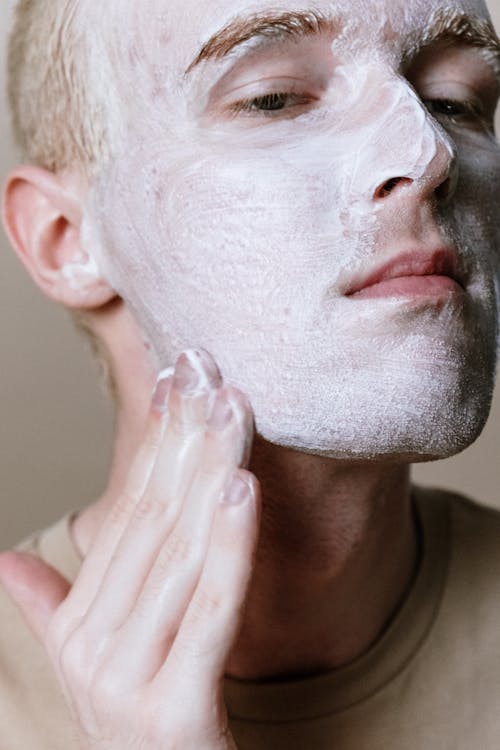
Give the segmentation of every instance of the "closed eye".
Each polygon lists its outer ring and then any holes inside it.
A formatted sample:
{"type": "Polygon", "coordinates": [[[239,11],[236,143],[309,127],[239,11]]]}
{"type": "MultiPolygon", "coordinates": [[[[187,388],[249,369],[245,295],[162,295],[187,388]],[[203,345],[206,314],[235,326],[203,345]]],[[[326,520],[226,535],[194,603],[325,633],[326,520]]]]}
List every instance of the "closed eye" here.
{"type": "Polygon", "coordinates": [[[434,114],[455,118],[460,117],[483,117],[484,114],[480,105],[470,102],[456,100],[447,98],[441,99],[428,99],[424,100],[425,106],[434,114]]]}
{"type": "Polygon", "coordinates": [[[475,101],[460,100],[451,98],[433,98],[431,99],[423,99],[423,103],[432,115],[442,122],[444,126],[449,123],[458,127],[461,125],[468,128],[493,131],[494,125],[491,118],[486,113],[484,107],[479,100],[475,101]]]}
{"type": "Polygon", "coordinates": [[[255,115],[261,115],[267,117],[271,117],[277,113],[295,109],[309,104],[316,99],[306,94],[291,92],[273,92],[268,94],[238,101],[230,106],[230,111],[233,116],[240,114],[255,115]]]}

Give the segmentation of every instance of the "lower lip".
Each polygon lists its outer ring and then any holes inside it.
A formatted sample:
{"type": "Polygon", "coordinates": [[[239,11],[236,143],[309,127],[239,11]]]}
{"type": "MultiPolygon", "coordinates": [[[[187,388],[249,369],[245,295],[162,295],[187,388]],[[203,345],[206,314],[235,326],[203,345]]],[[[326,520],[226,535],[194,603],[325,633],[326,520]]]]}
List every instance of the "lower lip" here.
{"type": "Polygon", "coordinates": [[[449,277],[437,275],[430,275],[426,276],[411,276],[388,279],[364,288],[348,296],[354,299],[368,299],[388,297],[435,297],[452,294],[463,293],[463,289],[459,284],[449,277]]]}

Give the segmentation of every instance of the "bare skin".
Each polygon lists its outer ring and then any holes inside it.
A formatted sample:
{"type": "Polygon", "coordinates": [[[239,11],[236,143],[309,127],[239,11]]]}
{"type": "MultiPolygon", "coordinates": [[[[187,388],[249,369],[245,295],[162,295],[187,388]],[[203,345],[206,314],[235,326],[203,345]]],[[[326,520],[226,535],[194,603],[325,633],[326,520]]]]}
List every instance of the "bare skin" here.
{"type": "MultiPolygon", "coordinates": [[[[258,438],[254,441],[249,470],[259,479],[264,499],[258,551],[241,634],[225,672],[240,679],[264,679],[325,671],[352,661],[373,643],[396,609],[411,581],[417,561],[417,543],[411,504],[407,465],[394,463],[351,465],[279,448],[258,438]]],[[[118,421],[114,468],[107,493],[76,520],[74,531],[79,548],[85,554],[126,475],[131,457],[137,449],[143,429],[140,411],[126,406],[148,401],[145,393],[137,394],[136,380],[124,378],[119,385],[125,389],[118,421]]]]}
{"type": "Polygon", "coordinates": [[[205,356],[203,365],[210,378],[209,388],[192,387],[193,373],[181,357],[173,378],[160,383],[150,410],[143,439],[122,490],[106,515],[73,586],[41,562],[25,556],[6,552],[1,561],[2,577],[38,637],[43,641],[74,716],[76,731],[82,748],[154,748],[177,747],[228,750],[235,747],[230,735],[221,690],[225,661],[235,636],[250,575],[258,528],[260,493],[258,483],[250,473],[237,468],[244,459],[252,426],[247,401],[234,389],[222,387],[216,369],[205,356]],[[193,701],[197,708],[195,722],[191,710],[193,701]]]}
{"type": "MultiPolygon", "coordinates": [[[[93,327],[109,351],[118,388],[118,416],[114,459],[107,492],[77,518],[72,532],[85,561],[74,587],[37,561],[10,553],[0,558],[0,577],[44,644],[64,688],[85,750],[171,747],[227,750],[234,747],[220,690],[224,674],[243,680],[268,680],[322,673],[353,661],[374,644],[404,599],[418,564],[418,546],[409,485],[407,457],[348,463],[296,452],[255,439],[248,466],[246,460],[251,439],[251,410],[244,396],[231,388],[222,391],[224,401],[233,403],[233,415],[222,430],[207,421],[207,405],[222,386],[213,363],[202,356],[211,387],[195,396],[169,386],[167,413],[157,398],[151,411],[149,404],[156,377],[138,326],[111,288],[89,284],[83,291],[64,284],[63,262],[79,256],[78,231],[83,200],[64,180],[26,168],[13,173],[6,192],[6,221],[13,243],[48,295],[69,306],[87,310],[93,327]],[[246,492],[228,484],[235,475],[244,481],[246,492]]],[[[416,234],[440,234],[433,214],[439,197],[452,199],[453,181],[442,190],[451,169],[451,157],[437,171],[429,163],[422,190],[408,191],[391,187],[391,216],[399,216],[403,206],[406,223],[416,234]]],[[[401,224],[388,222],[386,235],[397,244],[401,224]]]]}
{"type": "MultiPolygon", "coordinates": [[[[268,471],[261,474],[275,504],[268,503],[257,553],[261,490],[254,474],[239,468],[247,459],[252,436],[251,412],[245,397],[234,389],[224,387],[210,357],[200,352],[198,356],[210,382],[207,388],[192,387],[193,373],[182,356],[172,378],[159,382],[143,435],[120,492],[101,501],[82,515],[73,529],[86,557],[74,587],[48,566],[23,554],[5,553],[0,559],[0,576],[47,650],[71,708],[80,742],[84,749],[135,747],[204,747],[219,750],[234,748],[222,695],[223,675],[257,679],[316,672],[347,662],[370,645],[395,607],[407,584],[414,564],[411,521],[408,522],[409,544],[400,546],[405,558],[394,555],[401,532],[398,523],[388,522],[387,502],[404,511],[405,486],[389,487],[387,478],[367,468],[367,507],[348,503],[326,488],[335,477],[317,472],[312,483],[302,472],[309,467],[295,455],[275,453],[258,441],[254,449],[251,467],[265,459],[268,471]],[[298,488],[286,528],[274,520],[280,496],[269,467],[278,472],[288,498],[287,482],[298,488]],[[322,520],[318,496],[337,502],[337,523],[331,535],[322,520]],[[306,535],[300,530],[303,502],[310,500],[318,523],[310,524],[306,535]],[[292,660],[270,659],[278,645],[285,654],[292,647],[292,660]],[[318,638],[326,656],[309,645],[318,638]],[[197,705],[196,722],[185,706],[197,705]],[[385,563],[383,547],[391,550],[389,565],[385,563]],[[383,579],[388,597],[375,586],[383,579]],[[372,627],[363,629],[361,611],[372,627]],[[86,548],[89,530],[95,541],[86,548]],[[409,557],[407,576],[400,574],[409,557]],[[367,571],[376,562],[376,575],[367,571]]],[[[343,491],[348,493],[353,469],[339,468],[343,491]]]]}

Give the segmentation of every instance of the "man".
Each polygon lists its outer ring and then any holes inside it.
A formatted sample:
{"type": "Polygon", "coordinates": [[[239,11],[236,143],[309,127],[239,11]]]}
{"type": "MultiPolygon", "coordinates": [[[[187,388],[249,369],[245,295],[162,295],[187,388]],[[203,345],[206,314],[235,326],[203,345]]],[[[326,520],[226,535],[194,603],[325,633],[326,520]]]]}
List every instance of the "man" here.
{"type": "Polygon", "coordinates": [[[500,46],[481,0],[306,2],[190,2],[79,3],[20,2],[11,48],[11,96],[17,133],[34,165],[17,168],[7,182],[4,203],[5,226],[23,262],[46,294],[84,316],[111,364],[118,408],[115,454],[107,492],[83,513],[27,541],[25,552],[2,555],[0,572],[5,588],[1,657],[2,747],[167,748],[495,748],[498,743],[498,611],[496,585],[500,563],[498,515],[445,493],[425,493],[409,487],[408,463],[455,454],[475,439],[485,423],[491,398],[497,338],[499,151],[492,124],[498,93],[500,46]],[[35,636],[30,635],[11,599],[22,612],[35,636]]]}

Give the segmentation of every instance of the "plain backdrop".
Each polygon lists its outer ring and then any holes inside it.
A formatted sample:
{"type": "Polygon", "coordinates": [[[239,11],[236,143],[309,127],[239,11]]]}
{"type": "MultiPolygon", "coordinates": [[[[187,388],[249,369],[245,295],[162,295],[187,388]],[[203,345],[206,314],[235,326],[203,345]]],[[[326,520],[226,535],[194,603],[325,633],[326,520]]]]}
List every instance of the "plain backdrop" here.
{"type": "MultiPolygon", "coordinates": [[[[0,439],[0,472],[2,487],[2,502],[0,508],[0,547],[13,544],[29,532],[94,499],[104,486],[110,454],[112,430],[112,408],[98,386],[97,369],[80,335],[75,332],[67,313],[44,299],[34,286],[9,248],[4,234],[0,231],[0,386],[1,400],[0,439]]],[[[477,443],[458,457],[417,467],[414,474],[418,482],[453,488],[500,507],[500,388],[497,392],[488,426],[477,443]]],[[[12,2],[0,0],[1,97],[0,102],[0,179],[17,160],[9,135],[4,92],[4,64],[5,42],[12,2]]],[[[500,0],[492,0],[489,4],[498,28],[500,28],[500,0]]]]}

